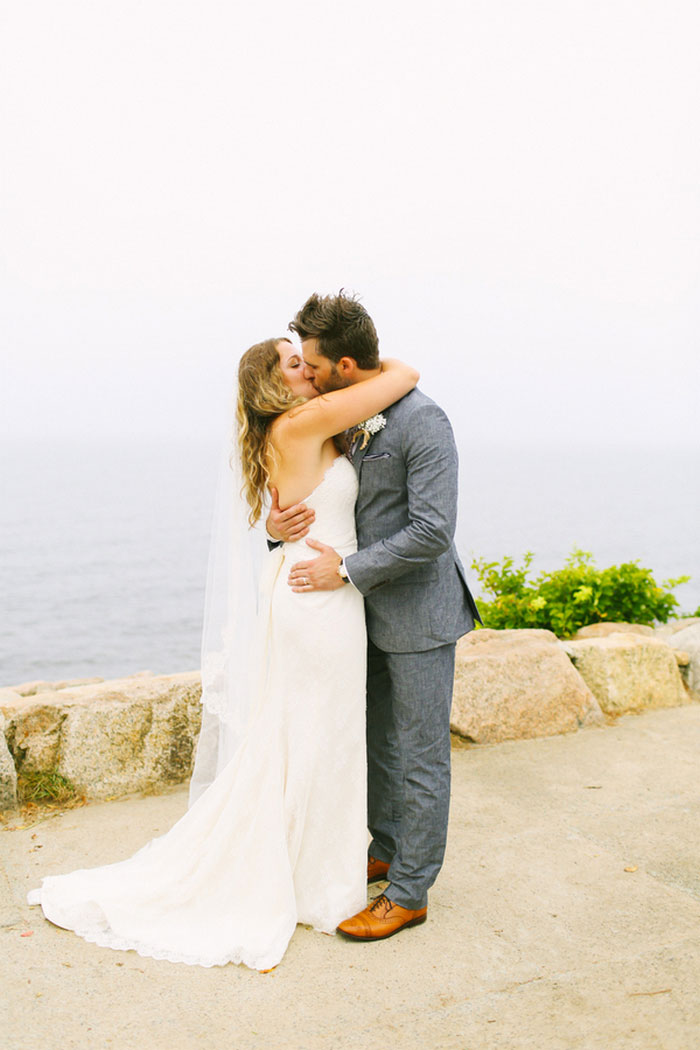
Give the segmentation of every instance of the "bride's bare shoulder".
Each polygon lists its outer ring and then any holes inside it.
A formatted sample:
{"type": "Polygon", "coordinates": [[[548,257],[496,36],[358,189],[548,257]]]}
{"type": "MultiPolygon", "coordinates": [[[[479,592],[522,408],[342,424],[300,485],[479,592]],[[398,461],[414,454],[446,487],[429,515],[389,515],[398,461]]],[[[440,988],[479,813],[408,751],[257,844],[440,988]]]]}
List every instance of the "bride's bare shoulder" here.
{"type": "Polygon", "coordinates": [[[309,436],[309,428],[313,429],[313,421],[318,415],[318,404],[323,398],[318,397],[289,409],[274,420],[270,427],[270,434],[274,442],[294,440],[298,438],[303,440],[309,436]]]}
{"type": "Polygon", "coordinates": [[[305,425],[299,425],[295,414],[306,407],[302,405],[292,409],[280,416],[271,424],[269,432],[271,446],[275,454],[284,460],[290,457],[295,459],[302,455],[311,454],[321,443],[317,435],[305,425]]]}

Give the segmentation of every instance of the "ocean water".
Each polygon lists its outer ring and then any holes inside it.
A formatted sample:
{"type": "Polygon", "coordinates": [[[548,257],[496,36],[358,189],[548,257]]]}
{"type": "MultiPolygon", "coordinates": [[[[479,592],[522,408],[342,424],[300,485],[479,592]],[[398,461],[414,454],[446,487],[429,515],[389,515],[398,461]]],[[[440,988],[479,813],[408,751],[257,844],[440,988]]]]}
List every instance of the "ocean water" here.
{"type": "MultiPolygon", "coordinates": [[[[155,441],[65,441],[52,444],[17,442],[4,446],[0,470],[1,609],[0,686],[27,681],[98,675],[107,678],[147,669],[160,674],[198,668],[208,544],[219,455],[216,444],[155,441]]],[[[460,516],[456,540],[467,568],[473,557],[492,559],[534,551],[536,569],[559,567],[574,545],[593,552],[599,566],[634,559],[653,570],[658,580],[689,573],[694,579],[675,591],[685,612],[700,606],[700,449],[495,447],[481,444],[461,449],[460,516]]],[[[468,568],[474,591],[479,593],[475,573],[468,568]]]]}

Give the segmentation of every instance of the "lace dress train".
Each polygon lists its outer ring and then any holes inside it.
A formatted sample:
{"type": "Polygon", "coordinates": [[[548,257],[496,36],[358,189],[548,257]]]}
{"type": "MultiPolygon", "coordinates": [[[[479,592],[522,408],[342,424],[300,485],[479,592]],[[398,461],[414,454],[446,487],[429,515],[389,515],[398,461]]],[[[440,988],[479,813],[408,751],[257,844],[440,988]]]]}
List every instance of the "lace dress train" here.
{"type": "MultiPolygon", "coordinates": [[[[303,542],[283,545],[267,559],[263,583],[269,598],[265,684],[255,702],[243,743],[213,783],[167,833],[152,840],[130,858],[105,866],[45,877],[40,888],[29,892],[28,902],[41,905],[47,919],[94,943],[117,949],[133,949],[143,956],[205,966],[241,963],[259,970],[278,965],[298,922],[331,933],[340,921],[364,907],[366,900],[365,629],[362,597],[351,585],[331,592],[293,593],[286,582],[290,564],[309,558],[309,548],[303,542]]],[[[355,549],[354,511],[357,483],[352,464],[340,457],[306,501],[317,513],[312,535],[346,555],[355,549]]]]}

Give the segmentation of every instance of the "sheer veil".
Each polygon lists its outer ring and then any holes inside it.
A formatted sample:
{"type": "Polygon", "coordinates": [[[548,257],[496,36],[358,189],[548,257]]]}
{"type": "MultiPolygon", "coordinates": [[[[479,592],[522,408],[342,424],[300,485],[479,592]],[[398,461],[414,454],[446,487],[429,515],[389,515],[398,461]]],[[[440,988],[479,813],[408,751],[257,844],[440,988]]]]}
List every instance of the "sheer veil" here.
{"type": "Polygon", "coordinates": [[[265,672],[264,635],[268,617],[260,606],[260,577],[265,559],[269,559],[265,538],[264,512],[260,522],[252,529],[248,523],[249,507],[242,494],[242,474],[235,422],[222,449],[211,537],[206,588],[201,655],[202,692],[202,722],[189,794],[190,808],[233,757],[243,738],[252,703],[265,672]]]}

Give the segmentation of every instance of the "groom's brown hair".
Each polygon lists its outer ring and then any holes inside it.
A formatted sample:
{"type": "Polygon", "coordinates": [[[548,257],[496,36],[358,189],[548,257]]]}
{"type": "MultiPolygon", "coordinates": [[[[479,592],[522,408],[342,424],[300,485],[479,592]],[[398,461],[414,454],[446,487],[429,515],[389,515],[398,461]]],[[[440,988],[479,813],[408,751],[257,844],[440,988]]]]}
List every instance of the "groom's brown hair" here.
{"type": "Polygon", "coordinates": [[[379,367],[379,347],[377,334],[373,321],[356,296],[346,295],[342,288],[337,296],[321,296],[316,293],[312,294],[290,323],[288,328],[297,333],[302,341],[309,338],[317,338],[319,352],[335,364],[343,357],[353,358],[360,369],[375,369],[379,367]]]}

